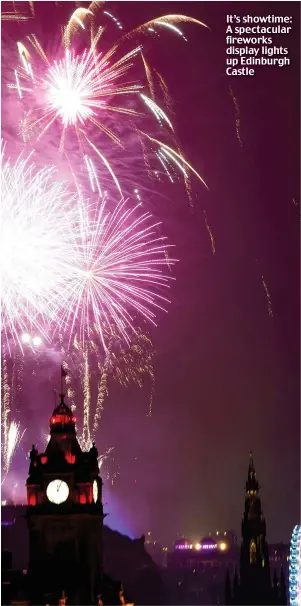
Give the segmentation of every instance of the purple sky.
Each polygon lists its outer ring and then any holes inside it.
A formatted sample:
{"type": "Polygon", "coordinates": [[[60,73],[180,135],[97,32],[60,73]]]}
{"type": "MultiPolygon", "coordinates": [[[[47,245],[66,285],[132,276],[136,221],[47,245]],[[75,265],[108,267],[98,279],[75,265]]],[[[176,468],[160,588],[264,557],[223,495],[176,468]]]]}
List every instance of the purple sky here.
{"type": "MultiPolygon", "coordinates": [[[[170,312],[159,317],[159,329],[152,332],[156,351],[156,395],[151,419],[146,418],[149,393],[133,389],[124,391],[112,389],[106,407],[97,447],[115,445],[115,457],[120,466],[120,474],[109,495],[107,508],[119,521],[121,529],[137,534],[150,529],[159,541],[173,541],[179,532],[196,539],[214,529],[240,528],[249,450],[253,449],[269,540],[289,540],[293,525],[299,522],[300,501],[299,330],[300,284],[299,233],[300,227],[299,168],[299,4],[287,2],[155,2],[111,2],[110,9],[128,27],[157,16],[169,13],[184,13],[205,21],[211,28],[211,32],[193,25],[181,26],[188,38],[188,44],[168,31],[157,41],[148,41],[148,57],[165,77],[174,100],[174,122],[184,153],[206,180],[210,191],[194,182],[194,211],[190,209],[182,190],[176,188],[160,191],[152,208],[164,223],[164,231],[176,246],[176,254],[180,261],[175,271],[177,280],[172,287],[170,312]],[[229,78],[225,74],[225,14],[233,13],[259,15],[276,14],[293,16],[293,35],[277,41],[290,49],[291,67],[260,68],[254,77],[229,78]],[[229,92],[229,84],[239,104],[241,147],[236,135],[234,105],[229,92]],[[204,218],[204,209],[214,236],[216,253],[213,257],[204,218]],[[269,290],[273,313],[270,318],[262,275],[269,290]]],[[[34,401],[27,395],[35,429],[48,421],[52,396],[34,393],[34,401]]],[[[54,27],[54,19],[43,22],[44,32],[54,27]]],[[[21,24],[14,35],[20,38],[21,24]]],[[[35,439],[28,431],[28,441],[35,439]]]]}

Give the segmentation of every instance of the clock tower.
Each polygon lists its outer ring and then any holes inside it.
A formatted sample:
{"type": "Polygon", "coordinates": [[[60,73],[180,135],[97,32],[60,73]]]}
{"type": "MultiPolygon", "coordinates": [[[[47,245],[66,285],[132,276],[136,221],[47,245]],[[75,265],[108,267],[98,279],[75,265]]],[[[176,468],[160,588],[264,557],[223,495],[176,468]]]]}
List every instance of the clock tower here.
{"type": "Polygon", "coordinates": [[[83,452],[76,438],[76,420],[71,410],[64,401],[64,394],[60,394],[60,404],[54,410],[50,420],[50,438],[45,453],[39,453],[33,445],[30,455],[29,476],[27,480],[27,519],[29,532],[30,556],[28,574],[32,604],[45,604],[45,597],[51,604],[51,595],[55,601],[65,592],[69,604],[97,604],[97,597],[101,592],[102,570],[102,551],[101,544],[103,520],[102,493],[102,481],[99,475],[98,452],[94,443],[88,452],[83,452]]]}

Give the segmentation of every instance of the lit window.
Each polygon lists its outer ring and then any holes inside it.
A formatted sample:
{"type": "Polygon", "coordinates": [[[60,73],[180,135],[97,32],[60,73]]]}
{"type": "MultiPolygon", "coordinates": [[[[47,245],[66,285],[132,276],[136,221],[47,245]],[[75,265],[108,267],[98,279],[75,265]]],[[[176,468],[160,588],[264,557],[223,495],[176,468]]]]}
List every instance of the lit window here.
{"type": "Polygon", "coordinates": [[[254,541],[254,539],[252,539],[250,545],[250,564],[256,564],[256,545],[254,541]]]}
{"type": "Polygon", "coordinates": [[[36,504],[36,496],[35,494],[31,494],[30,496],[29,494],[28,502],[29,506],[35,506],[36,504]]]}
{"type": "Polygon", "coordinates": [[[72,453],[68,451],[67,453],[66,451],[65,457],[66,461],[70,464],[75,464],[75,457],[76,459],[75,455],[72,455],[72,453]]]}

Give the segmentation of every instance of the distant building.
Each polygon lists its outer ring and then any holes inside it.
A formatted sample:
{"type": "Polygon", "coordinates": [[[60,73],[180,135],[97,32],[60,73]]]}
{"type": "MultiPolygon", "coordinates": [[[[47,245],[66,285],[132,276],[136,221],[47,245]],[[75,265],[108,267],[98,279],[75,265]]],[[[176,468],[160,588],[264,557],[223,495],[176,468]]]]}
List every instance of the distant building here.
{"type": "Polygon", "coordinates": [[[226,604],[261,606],[270,605],[274,606],[286,604],[286,591],[283,567],[278,578],[275,570],[271,583],[269,552],[266,537],[266,524],[263,516],[259,494],[259,484],[257,480],[252,454],[250,452],[250,457],[246,487],[245,506],[241,528],[242,538],[240,553],[240,578],[235,571],[232,584],[229,570],[226,579],[226,604]]]}
{"type": "MultiPolygon", "coordinates": [[[[122,579],[126,594],[137,603],[146,604],[149,598],[152,605],[169,603],[162,580],[161,572],[146,551],[143,536],[139,539],[131,539],[104,525],[102,535],[103,559],[103,566],[104,574],[111,579],[122,579]]],[[[2,522],[7,522],[2,527],[2,605],[11,603],[10,595],[17,595],[19,589],[27,595],[27,576],[29,544],[26,515],[26,506],[3,506],[1,512],[2,522]]],[[[121,584],[117,584],[114,590],[115,600],[121,584]]],[[[106,588],[106,597],[103,601],[104,606],[108,603],[108,588],[106,588]]]]}
{"type": "Polygon", "coordinates": [[[201,539],[198,543],[193,543],[187,539],[177,540],[172,551],[168,553],[167,560],[167,567],[179,570],[184,569],[188,569],[212,567],[215,563],[236,562],[237,550],[232,544],[227,541],[227,537],[223,536],[218,540],[210,536],[201,539]]]}
{"type": "Polygon", "coordinates": [[[177,540],[173,549],[167,553],[167,569],[165,575],[171,596],[171,603],[182,604],[224,604],[224,583],[227,570],[231,570],[233,575],[239,561],[239,551],[232,539],[232,533],[227,538],[227,532],[214,537],[210,536],[202,538],[199,542],[193,543],[187,539],[177,540]]]}

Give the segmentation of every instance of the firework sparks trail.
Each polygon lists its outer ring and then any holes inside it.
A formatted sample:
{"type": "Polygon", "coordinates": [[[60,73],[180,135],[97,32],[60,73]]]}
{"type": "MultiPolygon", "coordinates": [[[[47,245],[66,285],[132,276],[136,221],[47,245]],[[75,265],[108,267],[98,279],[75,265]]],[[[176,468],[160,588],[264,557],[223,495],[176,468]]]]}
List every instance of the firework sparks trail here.
{"type": "Polygon", "coordinates": [[[109,447],[105,452],[98,457],[99,468],[101,468],[106,459],[108,459],[111,453],[114,449],[116,447],[109,447]]]}
{"type": "MultiPolygon", "coordinates": [[[[107,478],[108,479],[112,480],[111,481],[111,485],[113,486],[116,480],[118,475],[120,475],[119,469],[119,465],[117,465],[117,468],[111,476],[108,473],[107,478]]],[[[115,460],[114,458],[113,461],[115,460]]]]}
{"type": "MultiPolygon", "coordinates": [[[[134,123],[144,118],[145,105],[159,123],[161,129],[166,126],[166,135],[174,137],[172,123],[166,112],[155,101],[155,84],[152,74],[152,70],[143,53],[141,44],[122,55],[122,45],[134,37],[163,27],[187,39],[176,24],[183,23],[193,23],[209,29],[202,21],[182,15],[165,15],[144,24],[125,34],[108,50],[100,53],[96,52],[96,46],[105,29],[103,26],[96,27],[95,22],[96,14],[103,3],[92,2],[88,9],[79,7],[74,12],[64,30],[63,42],[64,56],[57,60],[47,55],[34,34],[27,38],[34,52],[29,52],[23,43],[18,43],[20,66],[14,70],[14,83],[9,83],[9,87],[16,90],[18,95],[24,104],[24,116],[21,122],[21,130],[24,141],[34,140],[39,141],[46,133],[50,133],[54,144],[61,153],[65,150],[65,146],[76,140],[83,158],[93,152],[97,154],[109,172],[120,192],[119,180],[114,165],[116,158],[111,163],[107,150],[110,146],[101,146],[101,152],[93,140],[97,129],[106,138],[120,148],[126,146],[125,129],[130,133],[129,140],[138,135],[138,130],[134,123]],[[86,36],[87,48],[81,53],[77,53],[74,38],[85,29],[91,30],[91,37],[86,36]],[[135,70],[135,78],[142,65],[143,69],[142,78],[135,80],[129,74],[135,70]],[[145,94],[145,88],[149,88],[150,98],[145,94]],[[115,104],[115,99],[121,100],[115,104]]],[[[171,151],[169,159],[176,174],[183,172],[186,184],[187,180],[186,170],[192,170],[191,165],[171,151]]],[[[165,98],[170,103],[167,86],[160,74],[154,70],[165,98]]],[[[122,25],[109,11],[103,11],[104,19],[110,19],[122,30],[122,25]]],[[[147,153],[155,160],[158,156],[154,147],[155,138],[147,153]]],[[[158,143],[161,153],[168,154],[167,148],[158,143]]],[[[158,158],[164,170],[166,164],[162,158],[158,158]]],[[[197,171],[192,171],[199,178],[197,171]]]]}
{"type": "Polygon", "coordinates": [[[81,442],[84,446],[91,444],[90,427],[90,406],[91,402],[90,379],[89,357],[88,354],[88,346],[85,342],[83,354],[84,364],[83,389],[84,399],[83,424],[83,431],[82,435],[81,442]]]}
{"type": "Polygon", "coordinates": [[[153,372],[152,372],[150,376],[151,380],[151,391],[150,395],[149,404],[148,414],[147,416],[151,418],[153,413],[153,402],[155,394],[155,376],[153,372]]]}
{"type": "Polygon", "coordinates": [[[267,300],[268,309],[268,313],[270,317],[273,317],[273,312],[271,300],[270,294],[266,283],[263,276],[261,276],[262,282],[265,292],[267,300]]]}
{"type": "MultiPolygon", "coordinates": [[[[2,366],[2,382],[1,380],[2,394],[1,398],[2,404],[2,408],[1,421],[3,433],[3,438],[2,445],[4,454],[6,449],[8,440],[9,414],[10,414],[10,386],[8,380],[8,373],[6,356],[4,351],[3,355],[2,366]]],[[[6,458],[4,455],[4,460],[6,458]]]]}
{"type": "Polygon", "coordinates": [[[11,418],[12,406],[12,398],[11,389],[8,378],[8,374],[7,361],[5,351],[3,351],[2,360],[2,382],[1,380],[2,394],[1,426],[2,432],[1,444],[2,450],[2,465],[3,475],[1,483],[2,485],[10,469],[13,457],[21,441],[26,430],[21,431],[20,424],[11,418]]]}
{"type": "Polygon", "coordinates": [[[215,255],[216,251],[215,246],[215,242],[213,234],[211,229],[207,218],[207,214],[205,210],[204,209],[205,222],[208,233],[210,238],[212,251],[212,254],[215,255]]]}
{"type": "Polygon", "coordinates": [[[160,87],[164,97],[164,101],[166,106],[171,114],[173,113],[173,101],[171,95],[170,95],[168,87],[163,77],[158,71],[154,69],[154,73],[155,73],[158,79],[160,87]]]}
{"type": "Polygon", "coordinates": [[[119,29],[123,29],[123,27],[120,21],[111,13],[107,11],[103,11],[105,15],[106,15],[111,18],[118,28],[119,29]]]}
{"type": "Polygon", "coordinates": [[[17,416],[20,412],[22,400],[22,388],[24,373],[24,357],[21,351],[18,348],[14,354],[13,362],[12,381],[11,406],[11,408],[17,416]]]}
{"type": "Polygon", "coordinates": [[[152,409],[155,392],[154,355],[155,354],[152,342],[146,331],[139,328],[136,332],[130,347],[125,348],[120,340],[115,339],[110,361],[111,363],[110,373],[117,382],[123,387],[127,387],[131,384],[136,385],[142,389],[148,376],[150,383],[150,394],[148,412],[147,416],[152,417],[152,409]]]}
{"type": "Polygon", "coordinates": [[[155,98],[155,91],[153,78],[151,69],[143,54],[142,49],[141,51],[141,57],[143,62],[146,78],[147,78],[148,86],[153,102],[155,98]]]}
{"type": "MultiPolygon", "coordinates": [[[[75,413],[77,408],[75,399],[76,391],[72,383],[72,377],[71,373],[69,369],[69,361],[73,359],[70,352],[72,350],[66,350],[64,342],[64,338],[62,332],[59,335],[59,348],[61,352],[62,358],[62,363],[61,365],[65,373],[65,380],[67,395],[70,403],[70,407],[73,413],[75,413]]],[[[73,344],[74,348],[78,348],[77,343],[75,338],[73,344]]],[[[54,390],[55,396],[56,400],[56,390],[54,390]]]]}
{"type": "Polygon", "coordinates": [[[146,104],[156,117],[160,124],[161,125],[162,125],[162,121],[165,121],[171,129],[173,132],[173,126],[168,117],[163,111],[154,101],[143,94],[140,95],[145,104],[146,104]]]}
{"type": "MultiPolygon", "coordinates": [[[[6,21],[26,21],[32,19],[34,16],[34,2],[31,1],[27,2],[22,2],[22,11],[17,10],[16,4],[13,0],[12,2],[6,2],[5,5],[6,11],[1,12],[1,20],[6,21]],[[29,10],[27,10],[27,3],[29,6],[29,10]]],[[[18,4],[21,5],[20,1],[18,4]]]]}
{"type": "Polygon", "coordinates": [[[12,461],[13,457],[23,437],[26,430],[21,431],[20,426],[20,422],[12,421],[9,426],[8,430],[7,443],[5,446],[4,455],[4,471],[8,474],[12,461]]]}
{"type": "Polygon", "coordinates": [[[59,337],[59,347],[63,360],[61,365],[65,373],[65,380],[67,396],[71,410],[76,416],[77,430],[81,429],[81,434],[78,438],[80,445],[83,450],[88,451],[91,445],[90,430],[90,409],[91,397],[89,343],[88,341],[82,344],[78,342],[76,334],[72,344],[66,347],[65,342],[66,340],[64,335],[60,332],[59,337]],[[82,419],[79,419],[76,402],[76,398],[83,402],[82,419]],[[80,390],[77,390],[76,377],[79,381],[80,390]]]}
{"type": "Polygon", "coordinates": [[[94,419],[93,431],[94,436],[98,428],[99,424],[104,408],[104,400],[108,393],[108,380],[112,351],[112,339],[110,339],[109,347],[107,349],[103,366],[101,366],[99,362],[98,366],[100,373],[100,379],[98,389],[96,408],[94,419]]]}
{"type": "Polygon", "coordinates": [[[136,330],[130,347],[125,347],[122,341],[115,337],[111,357],[110,373],[117,382],[123,387],[127,387],[131,384],[137,385],[142,389],[145,377],[148,376],[152,378],[154,375],[153,363],[154,351],[152,342],[146,332],[140,328],[136,330]]]}
{"type": "Polygon", "coordinates": [[[70,407],[73,413],[75,413],[76,409],[75,398],[75,390],[71,384],[71,377],[69,372],[65,361],[64,361],[62,365],[66,372],[67,373],[65,379],[66,383],[67,395],[68,398],[70,403],[70,407]]]}
{"type": "Polygon", "coordinates": [[[65,360],[64,367],[68,369],[66,380],[67,386],[69,376],[73,375],[72,394],[73,399],[84,402],[82,414],[77,410],[76,416],[78,422],[77,427],[80,432],[79,441],[84,451],[89,449],[97,431],[104,409],[104,405],[109,389],[109,378],[122,388],[132,385],[142,388],[150,381],[151,394],[150,392],[149,415],[151,412],[155,381],[153,364],[154,352],[152,342],[145,332],[147,328],[136,328],[130,344],[126,345],[120,337],[115,327],[111,325],[107,351],[103,350],[102,343],[95,326],[89,340],[81,343],[75,338],[73,344],[68,348],[60,347],[65,360]]]}
{"type": "Polygon", "coordinates": [[[152,141],[158,144],[160,149],[161,154],[164,153],[176,164],[177,164],[184,174],[187,176],[185,169],[182,165],[189,169],[194,173],[207,189],[209,189],[205,182],[199,174],[184,158],[184,157],[169,146],[163,142],[156,139],[144,132],[140,131],[143,136],[152,141]]]}
{"type": "Polygon", "coordinates": [[[240,121],[241,123],[240,116],[240,111],[238,102],[235,96],[231,87],[230,85],[229,87],[230,95],[232,99],[234,105],[235,113],[235,119],[236,135],[238,140],[241,147],[243,147],[240,131],[240,121]]]}
{"type": "Polygon", "coordinates": [[[157,25],[162,26],[166,28],[171,30],[176,33],[183,38],[183,39],[186,43],[188,41],[181,30],[172,23],[161,21],[157,20],[157,25]]]}
{"type": "Polygon", "coordinates": [[[182,33],[177,27],[176,29],[169,27],[177,23],[193,23],[201,26],[209,30],[211,29],[204,23],[194,18],[179,14],[171,14],[163,16],[151,20],[137,27],[126,35],[126,38],[130,38],[134,36],[137,32],[144,32],[148,30],[157,26],[163,25],[172,29],[177,33],[182,35],[182,33]]]}
{"type": "Polygon", "coordinates": [[[30,18],[28,16],[20,14],[21,13],[15,14],[17,13],[1,13],[1,20],[6,21],[26,21],[30,18]]]}

